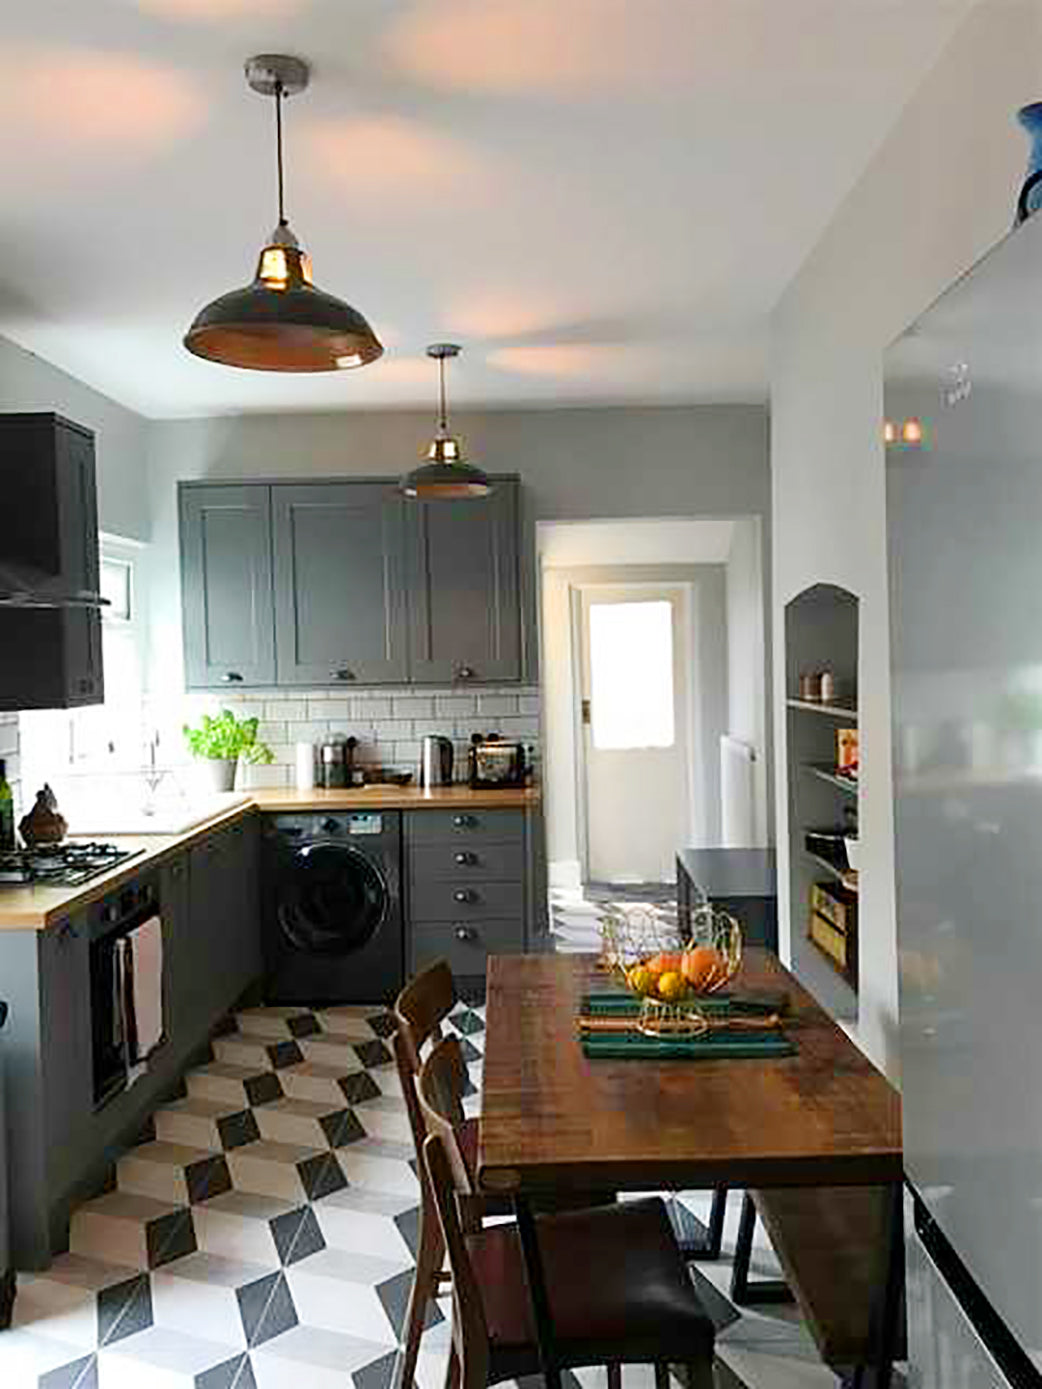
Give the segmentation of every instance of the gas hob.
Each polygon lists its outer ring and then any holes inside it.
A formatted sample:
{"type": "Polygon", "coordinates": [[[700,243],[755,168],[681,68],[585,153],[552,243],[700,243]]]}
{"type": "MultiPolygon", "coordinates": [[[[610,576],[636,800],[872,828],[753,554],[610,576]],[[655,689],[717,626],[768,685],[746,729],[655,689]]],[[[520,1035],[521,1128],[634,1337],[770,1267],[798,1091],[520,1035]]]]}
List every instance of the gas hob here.
{"type": "Polygon", "coordinates": [[[43,884],[61,886],[79,886],[139,855],[143,850],[126,850],[112,844],[79,842],[49,845],[39,845],[29,849],[0,851],[0,884],[43,884]]]}

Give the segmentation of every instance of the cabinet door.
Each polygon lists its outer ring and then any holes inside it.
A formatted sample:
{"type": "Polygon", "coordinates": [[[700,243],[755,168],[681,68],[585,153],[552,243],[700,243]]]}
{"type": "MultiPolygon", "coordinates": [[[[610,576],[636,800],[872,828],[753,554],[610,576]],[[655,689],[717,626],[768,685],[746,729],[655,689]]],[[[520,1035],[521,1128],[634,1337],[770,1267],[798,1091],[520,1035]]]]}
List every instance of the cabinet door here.
{"type": "Polygon", "coordinates": [[[279,683],[316,685],[350,683],[401,682],[408,674],[404,579],[404,504],[395,487],[380,482],[275,485],[272,490],[279,683]]]}
{"type": "Polygon", "coordinates": [[[90,1002],[89,929],[85,913],[80,913],[38,935],[41,1068],[47,1155],[48,1184],[52,1193],[65,1189],[75,1177],[92,1113],[92,1050],[90,1002]]]}
{"type": "Polygon", "coordinates": [[[418,682],[441,683],[460,681],[492,683],[519,679],[521,658],[519,577],[518,484],[514,479],[499,479],[490,498],[409,503],[410,533],[410,638],[411,678],[418,682]]]}
{"type": "Polygon", "coordinates": [[[191,847],[189,862],[189,911],[195,975],[195,995],[189,1003],[207,1025],[211,1025],[261,973],[260,936],[257,904],[257,823],[252,815],[218,830],[191,847]]]}
{"type": "Polygon", "coordinates": [[[272,589],[270,489],[267,485],[216,486],[187,484],[179,488],[186,685],[192,688],[272,684],[275,677],[274,625],[272,589]]]}

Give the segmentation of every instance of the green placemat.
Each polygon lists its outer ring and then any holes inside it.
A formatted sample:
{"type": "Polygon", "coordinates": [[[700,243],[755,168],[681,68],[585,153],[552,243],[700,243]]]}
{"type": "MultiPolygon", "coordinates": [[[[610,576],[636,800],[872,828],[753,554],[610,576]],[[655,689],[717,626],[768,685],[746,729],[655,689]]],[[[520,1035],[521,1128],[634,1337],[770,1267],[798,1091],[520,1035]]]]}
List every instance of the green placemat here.
{"type": "MultiPolygon", "coordinates": [[[[752,1015],[763,1013],[787,1013],[789,1001],[786,994],[761,994],[754,997],[722,993],[702,998],[697,1006],[709,1016],[752,1015]]],[[[638,1015],[640,1004],[634,995],[620,987],[616,989],[594,990],[582,997],[581,1012],[594,1016],[621,1017],[638,1015]]]]}
{"type": "Polygon", "coordinates": [[[746,1058],[774,1058],[795,1055],[797,1050],[796,1044],[784,1035],[776,1032],[738,1036],[719,1033],[692,1038],[656,1039],[635,1032],[626,1034],[589,1034],[581,1037],[583,1054],[590,1059],[664,1059],[703,1060],[746,1058]]]}

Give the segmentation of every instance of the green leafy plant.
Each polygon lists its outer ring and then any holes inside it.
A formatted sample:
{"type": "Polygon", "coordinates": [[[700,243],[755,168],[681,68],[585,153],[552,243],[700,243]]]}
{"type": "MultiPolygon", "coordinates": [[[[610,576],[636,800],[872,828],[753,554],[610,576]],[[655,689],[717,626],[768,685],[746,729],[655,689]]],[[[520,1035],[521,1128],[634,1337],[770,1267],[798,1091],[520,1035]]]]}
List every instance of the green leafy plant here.
{"type": "Polygon", "coordinates": [[[216,760],[241,760],[250,764],[271,764],[275,757],[269,746],[257,739],[258,718],[238,719],[231,710],[225,709],[215,716],[204,714],[198,727],[184,726],[183,730],[186,741],[194,757],[216,760]]]}

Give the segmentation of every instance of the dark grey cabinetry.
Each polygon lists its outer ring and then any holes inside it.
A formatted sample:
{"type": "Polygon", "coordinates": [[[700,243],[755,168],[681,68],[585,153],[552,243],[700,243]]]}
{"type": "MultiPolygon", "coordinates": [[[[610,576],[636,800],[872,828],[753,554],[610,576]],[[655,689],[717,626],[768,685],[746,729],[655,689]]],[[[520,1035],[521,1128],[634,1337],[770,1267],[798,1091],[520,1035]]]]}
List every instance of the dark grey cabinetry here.
{"type": "Polygon", "coordinates": [[[409,525],[410,668],[412,681],[429,683],[514,681],[521,677],[521,615],[519,589],[519,484],[515,478],[499,478],[489,498],[441,502],[412,503],[407,514],[409,525]]]}
{"type": "MultiPolygon", "coordinates": [[[[52,413],[0,415],[0,483],[9,520],[0,543],[0,568],[6,563],[40,576],[34,587],[70,595],[98,595],[99,567],[94,434],[52,413]]],[[[0,608],[0,644],[7,655],[0,676],[0,709],[73,707],[101,702],[104,696],[100,614],[97,607],[34,608],[0,608]]]]}
{"type": "Polygon", "coordinates": [[[261,973],[260,934],[258,922],[259,862],[259,830],[257,817],[252,815],[216,831],[192,847],[189,853],[188,951],[194,967],[192,998],[184,997],[190,1026],[212,1019],[228,1008],[261,973]]]}
{"type": "Polygon", "coordinates": [[[190,688],[231,687],[274,684],[276,674],[272,587],[271,488],[263,484],[215,485],[182,485],[179,491],[186,685],[190,688]]]}
{"type": "Polygon", "coordinates": [[[481,993],[489,954],[524,952],[529,935],[529,887],[527,869],[528,816],[522,810],[497,809],[468,812],[424,810],[406,816],[409,906],[409,964],[413,973],[442,958],[448,961],[464,993],[481,993]]]}
{"type": "Polygon", "coordinates": [[[402,682],[409,678],[404,573],[404,502],[394,485],[377,483],[318,483],[298,485],[277,485],[272,488],[277,662],[278,684],[318,684],[402,682]]]}

